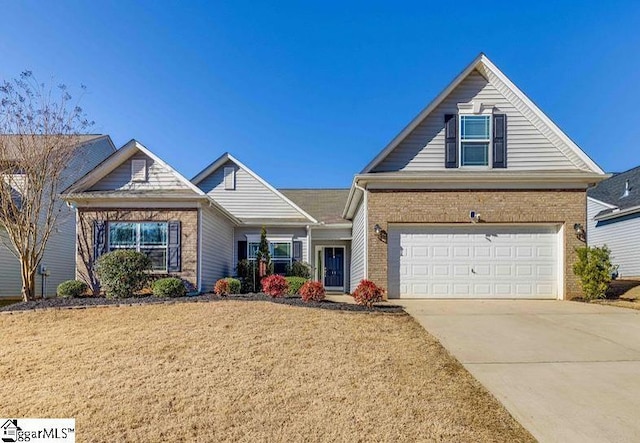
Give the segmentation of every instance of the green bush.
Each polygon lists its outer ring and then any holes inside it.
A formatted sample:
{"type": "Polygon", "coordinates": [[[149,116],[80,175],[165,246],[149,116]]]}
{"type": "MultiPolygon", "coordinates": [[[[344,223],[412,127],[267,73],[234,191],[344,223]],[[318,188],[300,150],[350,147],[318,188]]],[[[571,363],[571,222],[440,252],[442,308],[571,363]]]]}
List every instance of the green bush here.
{"type": "Polygon", "coordinates": [[[236,269],[236,274],[241,283],[241,288],[240,292],[244,294],[256,292],[256,287],[259,287],[260,279],[256,262],[244,259],[238,262],[236,269]]]}
{"type": "Polygon", "coordinates": [[[57,296],[64,298],[75,298],[80,297],[86,292],[88,288],[87,284],[81,281],[75,280],[69,280],[62,283],[57,286],[57,296]]]}
{"type": "Polygon", "coordinates": [[[136,292],[144,288],[148,278],[148,272],[151,267],[151,261],[146,255],[135,251],[119,250],[102,255],[97,261],[96,272],[106,293],[107,297],[114,298],[123,298],[131,296],[136,292]]]}
{"type": "Polygon", "coordinates": [[[290,265],[288,265],[286,271],[286,275],[290,277],[301,277],[307,279],[307,280],[311,278],[311,267],[308,263],[295,261],[290,265]]]}
{"type": "Polygon", "coordinates": [[[612,275],[617,268],[611,264],[610,257],[610,251],[606,245],[602,247],[591,247],[587,246],[576,248],[578,259],[573,268],[574,273],[579,277],[585,300],[591,300],[599,298],[604,298],[606,291],[612,279],[612,275]]]}
{"type": "Polygon", "coordinates": [[[294,295],[298,294],[300,289],[309,279],[301,277],[293,276],[285,277],[285,279],[288,284],[288,295],[294,295]]]}
{"type": "Polygon", "coordinates": [[[215,284],[214,288],[214,292],[216,295],[225,296],[231,294],[239,294],[241,290],[241,281],[235,278],[227,277],[228,278],[219,279],[215,284]]]}
{"type": "Polygon", "coordinates": [[[182,297],[186,295],[187,291],[185,286],[182,280],[178,278],[172,277],[158,279],[154,282],[152,287],[153,295],[157,297],[182,297]]]}
{"type": "Polygon", "coordinates": [[[228,285],[229,294],[239,294],[241,290],[241,281],[235,278],[228,277],[228,278],[224,279],[227,281],[228,285]]]}

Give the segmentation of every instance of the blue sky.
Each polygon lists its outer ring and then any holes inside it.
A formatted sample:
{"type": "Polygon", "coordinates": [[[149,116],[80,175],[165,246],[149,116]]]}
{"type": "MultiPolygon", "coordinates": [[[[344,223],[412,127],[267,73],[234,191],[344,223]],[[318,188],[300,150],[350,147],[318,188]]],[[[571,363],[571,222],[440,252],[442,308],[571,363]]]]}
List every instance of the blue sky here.
{"type": "Polygon", "coordinates": [[[89,86],[82,104],[96,124],[94,132],[109,133],[118,147],[135,137],[189,178],[227,150],[277,187],[347,187],[353,178],[390,140],[482,50],[507,75],[606,171],[622,171],[640,164],[640,2],[461,2],[357,2],[335,1],[307,2],[214,2],[135,2],[129,1],[75,2],[63,1],[3,1],[0,31],[0,75],[7,79],[28,68],[40,79],[89,86]]]}

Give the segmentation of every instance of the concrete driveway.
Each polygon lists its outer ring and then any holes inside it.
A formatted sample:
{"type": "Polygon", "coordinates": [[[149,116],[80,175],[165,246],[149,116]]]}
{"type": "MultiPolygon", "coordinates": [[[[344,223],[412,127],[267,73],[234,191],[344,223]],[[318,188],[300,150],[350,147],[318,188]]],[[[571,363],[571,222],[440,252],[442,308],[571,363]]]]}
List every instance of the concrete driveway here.
{"type": "Polygon", "coordinates": [[[393,300],[393,304],[401,304],[429,332],[438,338],[443,345],[541,442],[640,442],[640,311],[572,302],[544,301],[393,300]]]}

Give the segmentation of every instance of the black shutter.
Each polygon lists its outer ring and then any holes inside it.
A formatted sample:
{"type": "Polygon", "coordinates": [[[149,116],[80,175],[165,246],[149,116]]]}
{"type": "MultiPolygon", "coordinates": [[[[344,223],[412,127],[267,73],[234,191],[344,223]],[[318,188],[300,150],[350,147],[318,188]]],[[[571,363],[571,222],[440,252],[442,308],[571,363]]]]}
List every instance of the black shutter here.
{"type": "Polygon", "coordinates": [[[181,228],[180,221],[168,221],[168,247],[167,272],[181,272],[181,228]]]}
{"type": "Polygon", "coordinates": [[[238,261],[245,260],[247,259],[247,241],[238,241],[237,244],[237,255],[238,261]]]}
{"type": "Polygon", "coordinates": [[[495,114],[493,117],[493,168],[507,168],[507,156],[506,133],[506,114],[495,114]]]}
{"type": "Polygon", "coordinates": [[[458,145],[457,114],[445,114],[445,168],[458,168],[458,145]]]}
{"type": "Polygon", "coordinates": [[[96,260],[107,251],[107,237],[106,233],[107,222],[99,220],[95,220],[93,223],[93,252],[94,260],[96,260]]]}
{"type": "Polygon", "coordinates": [[[300,241],[293,241],[293,260],[297,262],[301,262],[302,260],[302,242],[300,241]]]}

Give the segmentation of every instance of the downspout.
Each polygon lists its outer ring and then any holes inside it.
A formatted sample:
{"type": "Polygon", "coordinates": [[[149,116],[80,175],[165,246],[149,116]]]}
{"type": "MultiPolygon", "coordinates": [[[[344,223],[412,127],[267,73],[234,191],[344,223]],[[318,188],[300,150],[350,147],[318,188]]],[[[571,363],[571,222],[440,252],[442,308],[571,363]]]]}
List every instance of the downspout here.
{"type": "Polygon", "coordinates": [[[367,193],[366,188],[359,186],[355,181],[354,186],[355,188],[363,192],[364,218],[364,275],[364,279],[368,279],[368,210],[367,203],[368,205],[367,193]]]}

